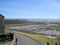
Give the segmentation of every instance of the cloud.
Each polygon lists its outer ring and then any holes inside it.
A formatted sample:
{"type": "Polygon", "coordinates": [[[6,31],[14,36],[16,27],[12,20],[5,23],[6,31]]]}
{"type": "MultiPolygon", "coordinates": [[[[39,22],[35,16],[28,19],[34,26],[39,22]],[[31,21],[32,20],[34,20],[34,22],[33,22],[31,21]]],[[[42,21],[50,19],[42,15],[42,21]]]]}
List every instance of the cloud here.
{"type": "Polygon", "coordinates": [[[0,10],[5,10],[5,8],[0,8],[0,10]]]}
{"type": "Polygon", "coordinates": [[[48,0],[50,1],[46,0],[44,1],[40,4],[41,9],[42,8],[60,8],[60,3],[56,2],[56,0],[48,0]]]}
{"type": "Polygon", "coordinates": [[[49,6],[51,7],[60,8],[60,3],[54,2],[56,3],[53,3],[49,6]]]}
{"type": "Polygon", "coordinates": [[[2,6],[0,8],[20,8],[24,6],[24,3],[22,2],[1,2],[0,6],[2,6]]]}
{"type": "Polygon", "coordinates": [[[23,3],[19,3],[15,2],[11,2],[7,4],[10,4],[8,5],[17,6],[23,6],[25,4],[23,3]]]}

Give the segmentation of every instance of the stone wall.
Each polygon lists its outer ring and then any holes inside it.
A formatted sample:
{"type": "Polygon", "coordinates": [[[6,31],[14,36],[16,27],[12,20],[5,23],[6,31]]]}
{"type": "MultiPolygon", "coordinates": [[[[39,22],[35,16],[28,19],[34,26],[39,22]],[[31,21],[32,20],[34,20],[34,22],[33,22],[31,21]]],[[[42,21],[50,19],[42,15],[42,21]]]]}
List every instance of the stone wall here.
{"type": "Polygon", "coordinates": [[[4,33],[5,32],[5,28],[4,19],[4,15],[3,17],[0,13],[0,33],[4,33]]]}

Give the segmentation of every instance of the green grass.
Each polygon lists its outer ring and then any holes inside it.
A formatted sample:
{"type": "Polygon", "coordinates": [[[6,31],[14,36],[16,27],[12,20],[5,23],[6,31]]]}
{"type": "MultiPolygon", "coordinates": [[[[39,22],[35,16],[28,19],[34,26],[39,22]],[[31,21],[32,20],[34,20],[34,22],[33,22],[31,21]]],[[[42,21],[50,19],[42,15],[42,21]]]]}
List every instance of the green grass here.
{"type": "Polygon", "coordinates": [[[8,33],[0,33],[0,35],[8,35],[8,33]]]}
{"type": "Polygon", "coordinates": [[[8,42],[8,40],[3,40],[1,41],[0,42],[8,42]]]}
{"type": "Polygon", "coordinates": [[[7,27],[11,27],[18,26],[22,26],[26,24],[10,24],[8,25],[4,25],[7,27]]]}

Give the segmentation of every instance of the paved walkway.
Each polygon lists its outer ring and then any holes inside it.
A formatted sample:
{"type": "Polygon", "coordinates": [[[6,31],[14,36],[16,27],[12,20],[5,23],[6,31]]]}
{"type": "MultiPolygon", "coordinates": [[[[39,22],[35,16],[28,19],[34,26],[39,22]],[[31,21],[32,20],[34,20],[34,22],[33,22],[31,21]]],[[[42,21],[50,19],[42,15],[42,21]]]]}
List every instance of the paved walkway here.
{"type": "MultiPolygon", "coordinates": [[[[15,32],[12,33],[14,33],[14,37],[18,39],[19,43],[19,45],[40,45],[40,43],[30,38],[20,34],[18,34],[15,32]]],[[[8,32],[12,32],[13,31],[6,31],[8,32]]]]}

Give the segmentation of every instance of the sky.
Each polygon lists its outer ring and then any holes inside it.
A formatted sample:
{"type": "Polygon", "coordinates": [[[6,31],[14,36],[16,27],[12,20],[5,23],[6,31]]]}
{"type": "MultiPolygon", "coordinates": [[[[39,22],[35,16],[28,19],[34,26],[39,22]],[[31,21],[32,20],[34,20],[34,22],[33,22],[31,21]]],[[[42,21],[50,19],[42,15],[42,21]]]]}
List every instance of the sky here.
{"type": "Polygon", "coordinates": [[[0,14],[4,15],[6,19],[60,19],[60,0],[0,0],[0,14]]]}

